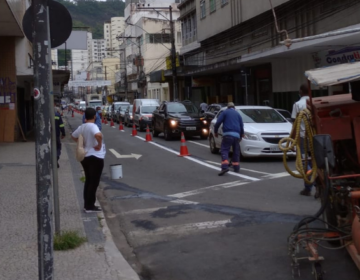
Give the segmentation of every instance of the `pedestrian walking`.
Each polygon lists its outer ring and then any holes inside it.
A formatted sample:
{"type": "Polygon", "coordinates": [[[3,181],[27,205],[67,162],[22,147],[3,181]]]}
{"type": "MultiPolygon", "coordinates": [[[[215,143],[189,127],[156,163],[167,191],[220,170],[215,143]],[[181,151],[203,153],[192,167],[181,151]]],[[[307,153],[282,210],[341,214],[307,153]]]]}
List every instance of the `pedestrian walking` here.
{"type": "Polygon", "coordinates": [[[61,143],[61,139],[65,138],[65,130],[64,125],[60,112],[60,108],[56,107],[55,108],[55,120],[56,138],[57,157],[57,165],[58,169],[60,167],[58,162],[61,154],[62,145],[61,143]]]}
{"type": "MultiPolygon", "coordinates": [[[[102,130],[102,126],[101,117],[100,112],[101,114],[101,107],[96,107],[96,116],[95,123],[98,127],[100,131],[102,130]]],[[[86,121],[86,116],[87,115],[83,114],[82,121],[84,124],[86,121]]]]}
{"type": "Polygon", "coordinates": [[[204,101],[200,104],[200,112],[202,113],[206,112],[207,108],[208,108],[208,104],[204,101]]]}
{"type": "Polygon", "coordinates": [[[239,162],[240,158],[240,142],[244,134],[244,127],[242,118],[240,114],[235,110],[235,106],[233,102],[229,102],[227,106],[228,108],[221,113],[214,127],[215,137],[218,137],[218,130],[221,124],[223,124],[223,130],[221,146],[221,155],[222,159],[221,166],[221,172],[217,175],[221,176],[229,171],[229,156],[230,148],[232,148],[232,164],[235,173],[240,171],[240,166],[239,162]]]}
{"type": "Polygon", "coordinates": [[[83,136],[84,142],[84,147],[86,154],[84,159],[81,163],[85,174],[85,179],[83,196],[84,198],[84,210],[86,213],[95,212],[100,212],[102,208],[95,206],[96,198],[96,193],[100,180],[104,164],[104,160],[106,152],[103,136],[95,122],[96,116],[96,112],[94,108],[87,108],[85,111],[85,123],[78,127],[72,134],[73,140],[78,141],[80,134],[83,136]]]}
{"type": "MultiPolygon", "coordinates": [[[[307,108],[307,100],[309,100],[308,89],[308,88],[307,84],[302,84],[300,87],[299,94],[300,100],[294,103],[293,106],[292,114],[291,119],[295,119],[299,113],[303,110],[307,108]]],[[[300,148],[303,160],[307,155],[305,155],[305,153],[304,144],[306,140],[305,137],[305,125],[303,121],[302,121],[300,125],[300,148]]],[[[308,184],[304,182],[304,188],[300,193],[300,195],[309,196],[311,196],[311,191],[313,186],[312,184],[308,184]]],[[[308,163],[307,170],[311,170],[310,160],[308,163]]],[[[292,135],[291,134],[291,138],[295,139],[295,135],[292,135]]],[[[293,131],[293,134],[297,132],[293,131]]]]}

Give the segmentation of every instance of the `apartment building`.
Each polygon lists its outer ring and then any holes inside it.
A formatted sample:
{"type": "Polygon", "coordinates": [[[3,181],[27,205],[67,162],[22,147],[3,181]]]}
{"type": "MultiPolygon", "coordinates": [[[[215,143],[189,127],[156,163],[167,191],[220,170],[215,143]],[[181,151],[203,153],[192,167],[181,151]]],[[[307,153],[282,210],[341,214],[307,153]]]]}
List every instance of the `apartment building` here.
{"type": "Polygon", "coordinates": [[[149,0],[147,1],[127,1],[125,11],[126,28],[123,36],[127,38],[121,47],[124,48],[123,56],[123,60],[126,66],[126,80],[124,71],[121,75],[120,84],[124,86],[117,88],[123,92],[119,94],[125,97],[124,89],[127,82],[128,96],[130,100],[134,98],[155,98],[161,100],[171,100],[169,83],[160,79],[151,81],[150,77],[152,73],[166,68],[166,58],[170,56],[171,45],[170,12],[169,6],[172,6],[172,17],[174,21],[175,47],[179,50],[182,44],[180,22],[178,22],[179,12],[177,5],[180,1],[168,0],[149,0]],[[150,8],[157,7],[156,11],[150,8]]]}
{"type": "MultiPolygon", "coordinates": [[[[294,44],[288,47],[281,44],[287,37],[291,39],[315,35],[341,29],[351,29],[358,26],[360,19],[356,16],[359,12],[360,6],[359,1],[351,0],[314,1],[310,0],[271,0],[277,17],[278,28],[276,28],[274,17],[269,0],[238,1],[224,0],[183,0],[179,6],[182,25],[183,46],[180,52],[183,58],[184,63],[180,70],[183,79],[181,90],[189,93],[191,99],[195,102],[205,100],[210,103],[233,101],[240,104],[253,104],[262,105],[266,104],[291,110],[292,103],[297,100],[297,94],[300,84],[305,82],[304,74],[305,70],[325,65],[330,55],[351,53],[358,44],[357,38],[359,34],[351,34],[320,38],[313,40],[294,44]],[[283,33],[278,33],[276,29],[288,31],[283,33]]],[[[329,94],[328,89],[314,88],[317,95],[329,94]]]]}
{"type": "Polygon", "coordinates": [[[125,28],[125,18],[123,17],[112,17],[110,21],[104,23],[104,38],[106,42],[106,49],[108,49],[109,50],[106,54],[107,57],[112,55],[110,50],[119,50],[120,43],[118,39],[117,38],[120,34],[124,32],[125,28]]]}

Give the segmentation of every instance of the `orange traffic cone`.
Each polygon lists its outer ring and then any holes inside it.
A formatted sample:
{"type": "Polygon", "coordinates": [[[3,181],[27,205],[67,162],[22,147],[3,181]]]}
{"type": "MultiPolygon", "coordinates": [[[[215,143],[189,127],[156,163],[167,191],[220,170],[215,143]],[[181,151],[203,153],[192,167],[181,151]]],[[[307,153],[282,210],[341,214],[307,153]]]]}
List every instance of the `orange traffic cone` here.
{"type": "Polygon", "coordinates": [[[185,139],[183,131],[181,134],[181,141],[180,154],[177,156],[188,156],[190,155],[188,151],[187,147],[185,143],[186,142],[185,139]]]}
{"type": "Polygon", "coordinates": [[[105,123],[104,118],[103,116],[102,119],[102,123],[105,123]]]}
{"type": "Polygon", "coordinates": [[[146,140],[144,141],[148,142],[153,140],[152,139],[150,132],[149,127],[147,124],[146,131],[146,140]]]}
{"type": "Polygon", "coordinates": [[[123,121],[120,121],[119,128],[119,130],[124,130],[124,128],[122,122],[123,121]]]}
{"type": "Polygon", "coordinates": [[[114,125],[113,119],[111,117],[111,121],[110,126],[113,127],[114,125]]]}
{"type": "Polygon", "coordinates": [[[132,135],[132,136],[136,136],[137,134],[137,132],[135,124],[133,124],[132,135]]]}
{"type": "Polygon", "coordinates": [[[106,118],[105,121],[106,126],[108,123],[106,118]]]}

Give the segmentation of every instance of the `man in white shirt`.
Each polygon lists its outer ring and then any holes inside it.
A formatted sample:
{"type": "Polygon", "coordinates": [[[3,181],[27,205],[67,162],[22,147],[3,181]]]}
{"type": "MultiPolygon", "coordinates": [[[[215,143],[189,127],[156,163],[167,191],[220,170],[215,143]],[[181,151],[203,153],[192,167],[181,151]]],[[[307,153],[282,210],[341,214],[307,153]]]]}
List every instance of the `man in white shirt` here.
{"type": "MultiPolygon", "coordinates": [[[[300,86],[299,97],[300,95],[300,100],[295,103],[294,102],[292,113],[292,119],[295,119],[299,113],[303,110],[307,108],[307,100],[309,99],[308,92],[308,87],[305,83],[300,86]]],[[[304,149],[305,133],[305,126],[304,122],[301,122],[300,129],[300,144],[302,156],[303,158],[308,155],[303,154],[305,153],[304,149]]],[[[304,188],[300,193],[300,195],[309,196],[311,195],[311,191],[313,186],[311,183],[311,185],[304,183],[304,188]]],[[[308,164],[307,170],[311,170],[311,166],[309,165],[308,164]]],[[[292,135],[290,136],[293,138],[296,136],[292,135]]]]}

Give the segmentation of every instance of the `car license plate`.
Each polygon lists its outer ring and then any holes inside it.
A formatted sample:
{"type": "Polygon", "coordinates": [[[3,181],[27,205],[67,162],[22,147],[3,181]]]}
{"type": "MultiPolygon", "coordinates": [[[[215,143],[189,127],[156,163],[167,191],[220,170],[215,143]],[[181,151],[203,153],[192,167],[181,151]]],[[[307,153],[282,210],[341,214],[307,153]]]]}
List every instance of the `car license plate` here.
{"type": "Polygon", "coordinates": [[[186,127],[186,130],[196,130],[196,127],[186,127]]]}
{"type": "Polygon", "coordinates": [[[280,151],[280,148],[278,147],[270,147],[270,151],[272,152],[276,152],[280,151]]]}

